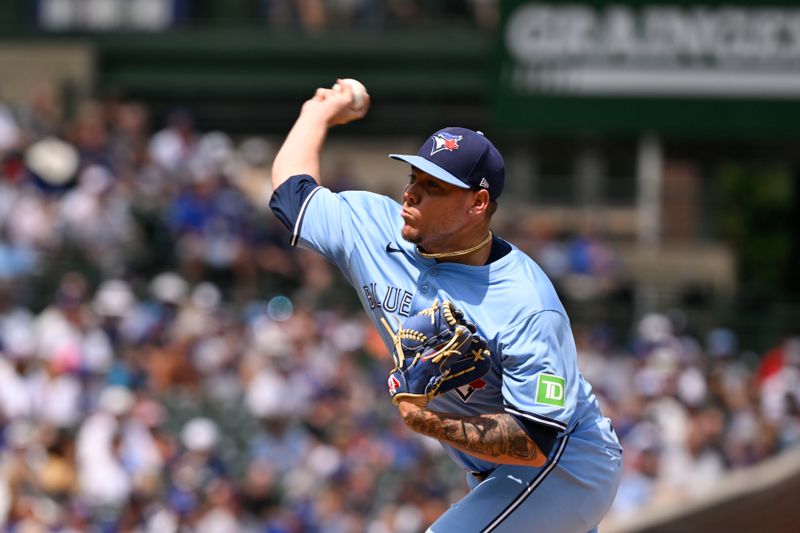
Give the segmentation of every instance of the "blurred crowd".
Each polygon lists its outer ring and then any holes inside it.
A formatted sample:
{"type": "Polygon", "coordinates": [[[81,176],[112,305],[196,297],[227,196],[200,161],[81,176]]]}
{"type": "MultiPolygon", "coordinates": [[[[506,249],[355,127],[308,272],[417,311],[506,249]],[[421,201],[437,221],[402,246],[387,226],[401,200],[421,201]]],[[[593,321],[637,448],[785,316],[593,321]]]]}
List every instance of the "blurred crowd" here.
{"type": "MultiPolygon", "coordinates": [[[[135,30],[160,31],[168,28],[213,26],[222,27],[268,27],[271,31],[314,34],[330,30],[336,31],[363,30],[373,31],[387,28],[418,29],[432,25],[470,28],[482,32],[488,32],[498,27],[500,0],[237,0],[30,0],[24,11],[20,6],[18,23],[28,23],[34,21],[38,29],[61,32],[75,30],[87,30],[105,32],[126,28],[135,30]]],[[[11,0],[22,6],[23,0],[11,0]]],[[[9,30],[14,25],[8,20],[9,30]]]]}
{"type": "Polygon", "coordinates": [[[418,28],[434,21],[440,23],[469,25],[481,31],[490,31],[496,28],[499,21],[499,0],[429,0],[425,2],[418,0],[260,0],[261,12],[272,29],[297,28],[305,32],[314,33],[329,29],[375,28],[388,27],[418,28]]]}
{"type": "MultiPolygon", "coordinates": [[[[152,126],[145,106],[125,101],[85,102],[67,119],[51,88],[42,87],[21,107],[0,106],[0,521],[11,531],[164,531],[300,533],[414,533],[422,530],[467,490],[463,475],[433,441],[414,435],[401,423],[384,391],[390,358],[351,291],[325,261],[313,254],[288,248],[288,234],[266,210],[271,143],[258,137],[234,140],[221,132],[197,132],[188,112],[176,109],[162,125],[152,126]]],[[[679,312],[646,315],[623,331],[603,323],[574,323],[582,370],[595,388],[625,447],[625,476],[611,516],[628,517],[648,504],[687,498],[710,489],[728,470],[753,465],[800,442],[800,338],[787,334],[768,354],[750,354],[725,327],[693,335],[679,312]]],[[[516,224],[498,230],[537,258],[573,301],[602,296],[615,286],[620,266],[611,246],[585,231],[557,238],[516,224]]]]}
{"type": "Polygon", "coordinates": [[[625,349],[609,344],[609,332],[602,328],[576,327],[582,373],[592,383],[624,446],[625,470],[611,516],[619,520],[632,516],[648,504],[687,503],[712,493],[729,471],[750,466],[800,444],[800,336],[788,334],[763,356],[742,349],[733,331],[720,327],[711,329],[702,339],[687,333],[685,315],[675,310],[668,314],[653,313],[645,315],[637,324],[625,349]]]}

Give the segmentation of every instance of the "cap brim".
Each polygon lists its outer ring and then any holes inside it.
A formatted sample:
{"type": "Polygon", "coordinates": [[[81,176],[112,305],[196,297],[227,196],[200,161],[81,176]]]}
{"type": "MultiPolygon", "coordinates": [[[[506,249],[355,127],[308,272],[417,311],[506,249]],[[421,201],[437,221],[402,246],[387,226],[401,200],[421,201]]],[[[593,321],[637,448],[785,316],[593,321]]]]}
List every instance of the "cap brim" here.
{"type": "Polygon", "coordinates": [[[471,188],[468,184],[459,179],[444,169],[424,158],[416,155],[389,154],[390,158],[406,162],[424,172],[440,180],[457,187],[467,189],[471,188]]]}

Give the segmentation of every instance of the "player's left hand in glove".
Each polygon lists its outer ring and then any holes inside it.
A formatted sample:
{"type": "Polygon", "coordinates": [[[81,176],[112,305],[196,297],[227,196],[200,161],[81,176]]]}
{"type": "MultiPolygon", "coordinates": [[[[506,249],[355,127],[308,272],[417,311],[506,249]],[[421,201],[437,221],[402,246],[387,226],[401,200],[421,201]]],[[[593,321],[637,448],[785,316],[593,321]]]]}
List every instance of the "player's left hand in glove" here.
{"type": "Polygon", "coordinates": [[[475,325],[465,319],[463,314],[449,300],[440,304],[436,300],[432,306],[407,319],[396,333],[391,332],[395,345],[394,354],[395,366],[388,379],[389,391],[396,406],[401,399],[416,399],[426,402],[434,397],[474,381],[486,374],[492,366],[487,341],[477,334],[475,325]]]}

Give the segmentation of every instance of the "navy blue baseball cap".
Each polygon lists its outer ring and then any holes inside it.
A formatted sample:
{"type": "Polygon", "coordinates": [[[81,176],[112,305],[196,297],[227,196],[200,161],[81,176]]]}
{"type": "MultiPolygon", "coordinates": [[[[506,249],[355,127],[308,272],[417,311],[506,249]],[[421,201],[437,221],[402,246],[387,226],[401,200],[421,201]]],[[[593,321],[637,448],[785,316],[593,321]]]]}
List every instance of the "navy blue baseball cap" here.
{"type": "Polygon", "coordinates": [[[429,137],[421,147],[416,155],[389,154],[391,158],[403,161],[440,180],[460,188],[469,189],[486,189],[489,193],[490,199],[494,200],[500,196],[504,186],[504,161],[498,150],[481,132],[459,127],[448,127],[438,131],[429,137]]]}

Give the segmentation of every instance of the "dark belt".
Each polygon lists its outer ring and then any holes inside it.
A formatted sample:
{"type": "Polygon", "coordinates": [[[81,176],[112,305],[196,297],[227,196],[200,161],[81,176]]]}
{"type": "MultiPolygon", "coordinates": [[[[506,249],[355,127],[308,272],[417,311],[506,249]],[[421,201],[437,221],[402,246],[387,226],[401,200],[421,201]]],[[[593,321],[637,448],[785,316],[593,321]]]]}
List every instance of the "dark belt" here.
{"type": "Polygon", "coordinates": [[[470,473],[476,481],[480,482],[479,483],[484,481],[493,471],[494,470],[488,470],[490,471],[481,472],[477,472],[471,471],[470,473]]]}

